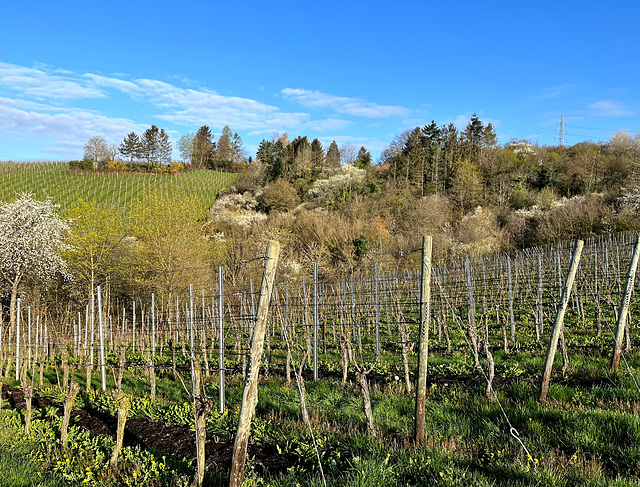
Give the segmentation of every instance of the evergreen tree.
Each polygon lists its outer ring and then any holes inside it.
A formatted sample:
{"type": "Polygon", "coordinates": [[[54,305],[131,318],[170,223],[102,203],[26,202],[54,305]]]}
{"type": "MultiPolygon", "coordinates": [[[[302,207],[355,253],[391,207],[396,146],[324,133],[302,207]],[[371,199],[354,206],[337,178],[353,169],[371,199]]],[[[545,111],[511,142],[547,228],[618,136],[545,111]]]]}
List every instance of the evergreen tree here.
{"type": "Polygon", "coordinates": [[[450,124],[442,126],[441,130],[443,167],[443,174],[445,189],[449,186],[453,171],[453,168],[461,158],[461,147],[459,134],[458,130],[454,124],[450,122],[450,124]]]}
{"type": "Polygon", "coordinates": [[[142,138],[142,148],[141,153],[149,165],[154,166],[158,163],[159,159],[160,141],[159,134],[159,130],[157,126],[153,125],[148,129],[144,131],[142,138]]]}
{"type": "Polygon", "coordinates": [[[231,139],[232,155],[232,163],[239,163],[245,160],[246,156],[245,150],[243,145],[243,141],[240,135],[236,131],[233,135],[231,139]]]}
{"type": "Polygon", "coordinates": [[[328,150],[326,154],[325,163],[327,169],[339,169],[341,166],[339,149],[337,144],[334,139],[330,145],[328,150]]]}
{"type": "Polygon", "coordinates": [[[129,132],[125,137],[123,141],[118,148],[119,151],[122,156],[129,159],[131,163],[140,156],[141,148],[141,141],[139,136],[134,132],[129,132]]]}
{"type": "Polygon", "coordinates": [[[365,169],[371,165],[371,154],[363,145],[359,150],[356,159],[354,163],[355,166],[361,169],[365,169]]]}
{"type": "Polygon", "coordinates": [[[324,165],[325,153],[322,144],[316,137],[311,143],[311,160],[312,172],[314,177],[319,175],[322,171],[324,165]]]}
{"type": "Polygon", "coordinates": [[[482,135],[482,143],[483,147],[495,147],[497,144],[497,136],[493,126],[490,122],[484,129],[482,135]]]}
{"type": "Polygon", "coordinates": [[[404,176],[406,185],[415,184],[420,184],[422,194],[424,194],[424,189],[425,155],[424,151],[422,130],[418,127],[410,131],[405,141],[402,152],[405,158],[405,172],[404,176]]]}
{"type": "Polygon", "coordinates": [[[158,135],[158,157],[160,162],[166,164],[171,164],[172,149],[172,145],[168,133],[163,129],[161,129],[158,135]]]}
{"type": "Polygon", "coordinates": [[[270,141],[263,139],[258,148],[256,155],[258,160],[266,166],[267,178],[270,181],[274,181],[282,177],[283,173],[283,166],[282,155],[283,145],[281,140],[274,141],[270,141]]]}
{"type": "Polygon", "coordinates": [[[463,148],[464,146],[464,155],[467,159],[475,164],[478,162],[481,149],[483,143],[484,125],[482,121],[478,117],[476,113],[474,113],[471,118],[465,130],[464,135],[463,148]]]}
{"type": "Polygon", "coordinates": [[[306,136],[302,137],[298,136],[292,143],[293,153],[293,164],[294,168],[293,173],[296,178],[303,178],[311,174],[312,170],[311,147],[306,136]]]}
{"type": "Polygon", "coordinates": [[[441,166],[442,138],[442,131],[433,119],[431,124],[423,126],[422,132],[424,139],[426,163],[429,177],[432,186],[438,193],[442,187],[440,187],[444,180],[443,176],[444,170],[441,166]]]}
{"type": "Polygon", "coordinates": [[[282,175],[285,179],[289,181],[293,181],[296,177],[295,156],[294,146],[291,142],[279,139],[279,142],[283,145],[280,151],[282,163],[282,175]]]}
{"type": "Polygon", "coordinates": [[[216,147],[213,138],[213,134],[207,125],[203,125],[198,130],[194,138],[191,158],[191,162],[196,169],[203,169],[212,165],[212,161],[215,154],[216,147]]]}
{"type": "Polygon", "coordinates": [[[218,167],[228,167],[233,160],[233,147],[232,142],[233,134],[229,126],[225,125],[223,129],[220,137],[217,144],[217,154],[216,158],[218,167]]]}

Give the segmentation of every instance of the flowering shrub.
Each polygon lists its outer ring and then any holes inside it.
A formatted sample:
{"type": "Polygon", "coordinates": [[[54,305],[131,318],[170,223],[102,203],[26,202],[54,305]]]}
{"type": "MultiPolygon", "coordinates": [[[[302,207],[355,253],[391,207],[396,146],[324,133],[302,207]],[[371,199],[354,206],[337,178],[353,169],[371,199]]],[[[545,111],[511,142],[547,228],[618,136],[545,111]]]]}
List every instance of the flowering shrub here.
{"type": "Polygon", "coordinates": [[[342,166],[339,173],[326,179],[317,180],[307,194],[310,198],[318,200],[318,202],[325,204],[332,201],[349,200],[351,194],[358,193],[362,190],[366,182],[366,171],[349,164],[342,166]]]}

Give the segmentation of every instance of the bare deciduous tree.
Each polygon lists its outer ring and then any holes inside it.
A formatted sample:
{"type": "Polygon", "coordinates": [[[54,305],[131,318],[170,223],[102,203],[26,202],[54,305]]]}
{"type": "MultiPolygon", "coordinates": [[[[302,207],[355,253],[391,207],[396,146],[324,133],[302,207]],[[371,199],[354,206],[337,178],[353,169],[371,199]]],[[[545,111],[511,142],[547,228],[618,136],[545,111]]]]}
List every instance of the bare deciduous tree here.
{"type": "Polygon", "coordinates": [[[112,150],[103,137],[95,136],[90,138],[88,142],[84,146],[84,159],[89,160],[93,162],[93,168],[97,169],[99,162],[108,160],[111,154],[112,150]]]}

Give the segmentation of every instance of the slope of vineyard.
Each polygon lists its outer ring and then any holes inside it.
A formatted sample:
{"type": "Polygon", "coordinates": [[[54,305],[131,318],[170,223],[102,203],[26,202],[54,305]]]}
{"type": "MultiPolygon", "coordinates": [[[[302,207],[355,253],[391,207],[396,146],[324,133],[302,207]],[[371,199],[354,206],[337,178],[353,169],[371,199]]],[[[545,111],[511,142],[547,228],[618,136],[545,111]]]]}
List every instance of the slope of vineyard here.
{"type": "Polygon", "coordinates": [[[64,211],[71,207],[79,198],[117,209],[126,217],[132,206],[132,202],[141,200],[147,195],[159,191],[169,194],[188,195],[196,199],[203,214],[212,205],[220,191],[235,180],[237,174],[208,171],[188,171],[177,175],[126,173],[81,173],[70,170],[68,164],[63,162],[25,163],[3,162],[0,166],[0,201],[10,201],[23,192],[29,192],[38,198],[48,197],[64,211]]]}

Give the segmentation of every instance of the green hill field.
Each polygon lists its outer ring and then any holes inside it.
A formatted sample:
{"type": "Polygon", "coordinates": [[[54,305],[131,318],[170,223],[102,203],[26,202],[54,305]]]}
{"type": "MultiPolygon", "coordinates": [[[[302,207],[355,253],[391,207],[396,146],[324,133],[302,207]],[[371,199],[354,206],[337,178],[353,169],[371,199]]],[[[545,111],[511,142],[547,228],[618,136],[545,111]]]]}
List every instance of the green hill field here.
{"type": "Polygon", "coordinates": [[[135,201],[141,200],[147,195],[160,191],[169,194],[186,194],[196,199],[203,214],[214,202],[219,192],[235,180],[236,174],[204,170],[200,171],[188,171],[174,175],[166,174],[148,174],[117,172],[110,173],[92,172],[74,172],[66,162],[0,162],[0,201],[10,201],[23,192],[29,192],[38,198],[50,197],[53,203],[59,205],[62,212],[73,206],[79,198],[102,205],[110,206],[126,217],[135,201]]]}

